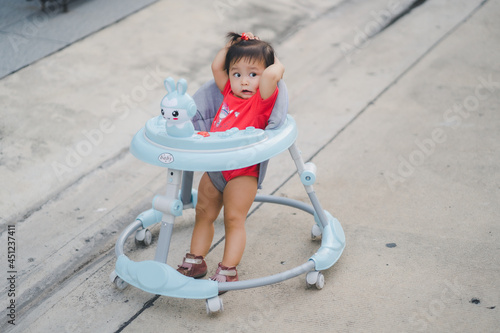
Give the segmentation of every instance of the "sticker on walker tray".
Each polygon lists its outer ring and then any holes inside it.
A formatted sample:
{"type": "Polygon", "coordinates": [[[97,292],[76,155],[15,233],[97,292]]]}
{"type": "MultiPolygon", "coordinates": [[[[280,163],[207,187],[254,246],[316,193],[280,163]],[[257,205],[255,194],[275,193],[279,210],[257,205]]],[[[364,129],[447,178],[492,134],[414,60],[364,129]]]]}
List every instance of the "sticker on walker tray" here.
{"type": "Polygon", "coordinates": [[[174,160],[174,158],[172,154],[168,153],[162,153],[158,158],[160,162],[164,163],[165,164],[169,164],[173,162],[174,160]]]}

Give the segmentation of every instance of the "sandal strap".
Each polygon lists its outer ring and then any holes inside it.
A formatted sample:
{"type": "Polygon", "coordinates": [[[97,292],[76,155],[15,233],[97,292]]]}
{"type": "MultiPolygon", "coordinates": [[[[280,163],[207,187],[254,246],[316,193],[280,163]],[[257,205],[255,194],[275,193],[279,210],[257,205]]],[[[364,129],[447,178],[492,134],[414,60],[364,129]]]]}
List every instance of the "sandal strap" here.
{"type": "Polygon", "coordinates": [[[225,270],[221,269],[217,274],[227,276],[235,276],[237,275],[237,271],[235,269],[229,270],[225,270]]]}
{"type": "Polygon", "coordinates": [[[185,258],[184,261],[185,263],[194,264],[202,264],[203,260],[203,259],[187,258],[185,258]]]}

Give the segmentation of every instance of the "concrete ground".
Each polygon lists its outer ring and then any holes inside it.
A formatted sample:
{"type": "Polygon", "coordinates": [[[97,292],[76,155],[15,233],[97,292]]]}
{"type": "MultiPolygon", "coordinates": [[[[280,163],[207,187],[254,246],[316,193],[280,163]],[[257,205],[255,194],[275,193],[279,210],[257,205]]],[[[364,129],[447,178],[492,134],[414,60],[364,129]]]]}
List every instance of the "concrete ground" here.
{"type": "Polygon", "coordinates": [[[68,4],[67,12],[63,13],[62,1],[47,0],[43,9],[41,0],[3,0],[0,13],[0,66],[0,79],[8,75],[37,61],[37,60],[59,51],[85,37],[115,23],[120,20],[152,3],[157,0],[65,0],[68,4]]]}
{"type": "MultiPolygon", "coordinates": [[[[0,130],[1,228],[2,302],[4,309],[0,329],[7,332],[271,332],[275,331],[388,332],[496,332],[500,324],[500,231],[499,218],[500,86],[500,2],[492,0],[372,1],[227,1],[223,0],[178,2],[161,0],[0,80],[1,125],[0,130]],[[224,313],[207,317],[204,301],[159,297],[131,287],[119,292],[107,279],[115,264],[114,245],[119,233],[141,212],[149,208],[154,195],[163,191],[166,170],[140,162],[127,151],[132,137],[150,117],[158,115],[164,77],[186,78],[190,94],[211,77],[210,63],[229,30],[252,31],[273,44],[286,68],[285,79],[290,93],[290,114],[296,119],[299,135],[297,143],[305,158],[319,167],[315,189],[324,208],[338,218],[345,230],[347,246],[340,260],[324,273],[327,282],[322,290],[306,289],[303,276],[270,286],[224,294],[224,313]]],[[[303,263],[319,248],[319,242],[310,240],[311,217],[299,211],[274,205],[255,206],[247,222],[247,247],[239,272],[242,280],[278,273],[303,263]]],[[[272,159],[262,192],[308,201],[287,152],[272,159]]],[[[176,268],[189,246],[194,214],[188,211],[176,221],[168,263],[176,268]]],[[[136,261],[153,259],[158,233],[156,226],[151,229],[155,238],[150,248],[136,248],[132,241],[126,245],[127,256],[136,261]]],[[[206,258],[212,271],[222,254],[223,241],[206,258]]],[[[217,220],[214,244],[223,237],[223,220],[217,220]]]]}

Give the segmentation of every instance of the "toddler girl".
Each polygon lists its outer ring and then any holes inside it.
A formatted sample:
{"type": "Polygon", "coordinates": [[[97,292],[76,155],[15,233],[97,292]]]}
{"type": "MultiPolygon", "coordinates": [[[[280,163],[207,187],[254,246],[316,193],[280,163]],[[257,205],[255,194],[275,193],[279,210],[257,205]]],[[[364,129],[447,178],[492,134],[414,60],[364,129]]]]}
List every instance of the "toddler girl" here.
{"type": "MultiPolygon", "coordinates": [[[[244,129],[250,126],[262,129],[266,127],[278,94],[277,84],[284,74],[284,67],[275,56],[273,48],[267,43],[248,32],[240,35],[235,33],[228,33],[229,42],[217,54],[212,64],[212,71],[215,82],[224,97],[223,101],[211,126],[210,132],[225,131],[234,127],[244,129]]],[[[210,248],[214,234],[214,223],[224,205],[225,244],[223,257],[215,273],[210,279],[219,282],[230,282],[239,281],[236,267],[240,262],[244,251],[246,239],[245,223],[246,217],[256,195],[258,186],[259,164],[241,169],[204,173],[199,183],[195,222],[190,249],[177,271],[189,277],[200,278],[207,274],[207,266],[204,259],[210,248]]]]}

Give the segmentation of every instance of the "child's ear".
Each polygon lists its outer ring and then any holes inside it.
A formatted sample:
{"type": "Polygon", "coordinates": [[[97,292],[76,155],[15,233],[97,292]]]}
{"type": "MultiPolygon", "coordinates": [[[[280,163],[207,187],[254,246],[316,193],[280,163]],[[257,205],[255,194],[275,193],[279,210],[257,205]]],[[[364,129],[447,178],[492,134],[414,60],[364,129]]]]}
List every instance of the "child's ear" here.
{"type": "Polygon", "coordinates": [[[186,93],[187,89],[187,81],[184,79],[182,78],[178,80],[177,87],[177,91],[179,95],[184,95],[186,93]]]}
{"type": "Polygon", "coordinates": [[[165,79],[164,84],[165,87],[169,94],[175,91],[175,82],[173,78],[171,77],[167,77],[169,78],[165,79]]]}

